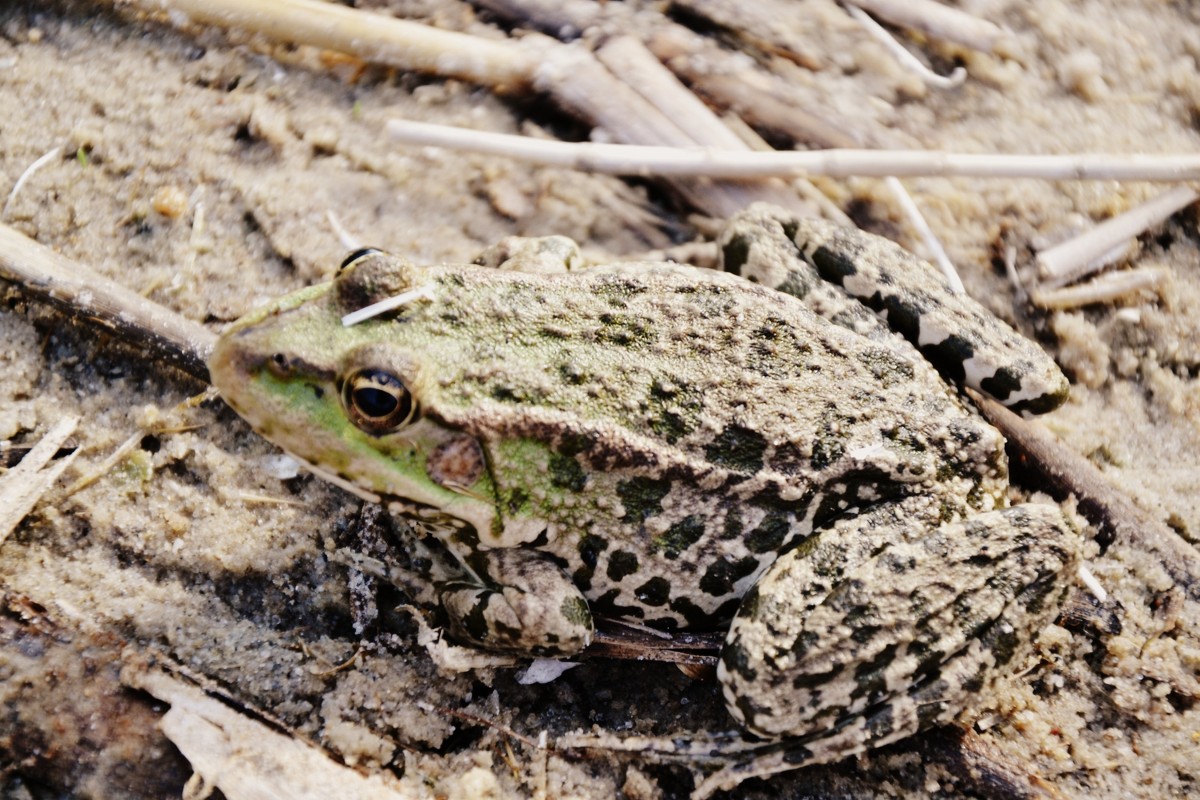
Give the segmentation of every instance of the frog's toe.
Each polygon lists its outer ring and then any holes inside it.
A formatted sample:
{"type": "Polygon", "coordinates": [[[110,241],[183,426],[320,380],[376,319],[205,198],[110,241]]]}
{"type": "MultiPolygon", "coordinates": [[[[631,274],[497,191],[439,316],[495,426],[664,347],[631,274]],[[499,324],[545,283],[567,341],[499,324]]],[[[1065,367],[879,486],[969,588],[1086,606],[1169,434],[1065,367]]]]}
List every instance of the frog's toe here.
{"type": "Polygon", "coordinates": [[[855,568],[809,614],[797,613],[793,576],[800,550],[785,555],[767,572],[731,627],[719,671],[730,712],[756,733],[773,737],[811,737],[838,742],[836,752],[819,753],[814,760],[827,760],[905,737],[931,724],[952,719],[1035,639],[1037,631],[1053,618],[1081,540],[1055,507],[1030,505],[990,513],[936,529],[923,538],[892,546],[855,568]]]}
{"type": "Polygon", "coordinates": [[[542,237],[528,237],[510,236],[482,251],[472,262],[478,266],[544,275],[561,273],[581,269],[585,264],[577,242],[565,236],[554,235],[542,237]]]}

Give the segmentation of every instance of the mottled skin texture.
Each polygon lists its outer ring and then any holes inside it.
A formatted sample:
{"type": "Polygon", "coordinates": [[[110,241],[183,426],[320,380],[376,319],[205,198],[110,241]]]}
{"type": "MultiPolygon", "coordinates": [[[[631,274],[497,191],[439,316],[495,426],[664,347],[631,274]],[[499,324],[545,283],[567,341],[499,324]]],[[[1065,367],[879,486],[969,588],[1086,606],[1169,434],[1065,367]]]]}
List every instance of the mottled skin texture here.
{"type": "Polygon", "coordinates": [[[1039,350],[969,301],[949,296],[933,268],[857,233],[834,235],[760,206],[734,222],[723,241],[728,261],[753,280],[795,291],[804,301],[735,276],[675,265],[639,263],[546,274],[575,256],[561,238],[507,243],[484,257],[499,269],[460,265],[419,268],[377,252],[359,257],[330,285],[305,290],[239,322],[223,336],[210,364],[214,381],[230,404],[265,437],[416,521],[438,566],[427,575],[458,639],[500,651],[569,655],[590,640],[593,615],[626,618],[666,630],[731,627],[720,671],[731,713],[753,730],[766,736],[808,736],[807,760],[827,760],[952,717],[1024,648],[1052,614],[1080,541],[1053,507],[1002,508],[1007,473],[1001,436],[972,412],[915,349],[820,279],[821,264],[805,265],[804,253],[835,251],[844,288],[900,317],[916,314],[915,344],[935,349],[946,337],[931,333],[948,318],[963,324],[971,375],[1010,377],[997,394],[1020,409],[1044,410],[1065,398],[1065,380],[1039,350]],[[421,286],[428,296],[366,322],[343,328],[339,317],[377,300],[421,286]],[[355,387],[389,386],[394,377],[402,406],[367,423],[381,394],[356,394],[355,387]],[[846,265],[871,260],[852,276],[846,265]]]}

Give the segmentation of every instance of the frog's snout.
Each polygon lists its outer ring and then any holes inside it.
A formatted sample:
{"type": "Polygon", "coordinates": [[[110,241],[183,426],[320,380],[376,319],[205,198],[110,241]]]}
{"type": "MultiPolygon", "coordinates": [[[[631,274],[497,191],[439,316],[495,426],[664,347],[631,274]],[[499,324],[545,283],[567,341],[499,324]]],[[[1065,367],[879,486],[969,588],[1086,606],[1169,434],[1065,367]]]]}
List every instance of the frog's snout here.
{"type": "Polygon", "coordinates": [[[228,404],[240,413],[239,400],[242,393],[240,389],[244,387],[249,376],[256,374],[265,366],[266,358],[262,353],[241,345],[238,341],[240,331],[231,331],[221,336],[214,347],[207,364],[212,385],[219,391],[228,404]]]}

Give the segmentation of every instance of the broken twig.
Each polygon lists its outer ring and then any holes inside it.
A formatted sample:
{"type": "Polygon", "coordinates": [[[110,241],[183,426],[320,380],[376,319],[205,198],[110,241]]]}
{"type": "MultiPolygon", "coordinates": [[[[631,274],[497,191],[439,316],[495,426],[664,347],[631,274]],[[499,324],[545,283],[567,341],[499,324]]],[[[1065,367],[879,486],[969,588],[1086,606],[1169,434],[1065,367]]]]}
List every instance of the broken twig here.
{"type": "Polygon", "coordinates": [[[162,307],[38,243],[6,225],[0,225],[0,278],[20,284],[26,291],[49,301],[75,316],[97,325],[204,381],[208,381],[206,361],[217,336],[202,326],[162,307]]]}
{"type": "Polygon", "coordinates": [[[1154,225],[1158,224],[1199,198],[1200,194],[1186,186],[1172,188],[1147,202],[1103,222],[1082,234],[1039,253],[1037,259],[1042,288],[1053,288],[1067,284],[1087,274],[1098,259],[1154,225]]]}
{"type": "Polygon", "coordinates": [[[63,418],[47,432],[37,444],[25,456],[23,460],[0,478],[0,545],[33,508],[37,502],[56,481],[73,460],[78,450],[64,457],[47,469],[46,466],[74,431],[79,421],[75,415],[63,418]]]}

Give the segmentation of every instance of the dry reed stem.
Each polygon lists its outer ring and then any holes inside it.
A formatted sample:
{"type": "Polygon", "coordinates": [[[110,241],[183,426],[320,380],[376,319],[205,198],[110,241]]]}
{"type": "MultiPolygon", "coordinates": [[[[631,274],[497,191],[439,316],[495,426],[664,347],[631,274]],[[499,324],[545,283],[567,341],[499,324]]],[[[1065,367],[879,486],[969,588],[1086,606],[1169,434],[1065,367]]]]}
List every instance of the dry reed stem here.
{"type": "Polygon", "coordinates": [[[1038,270],[1042,288],[1053,288],[1067,284],[1089,273],[1089,267],[1098,261],[1103,256],[1152,226],[1160,223],[1181,209],[1200,198],[1200,194],[1185,185],[1173,188],[1138,206],[1105,221],[1074,238],[1043,251],[1037,255],[1038,270]]]}
{"type": "Polygon", "coordinates": [[[381,14],[367,12],[320,0],[127,0],[132,5],[150,11],[164,11],[173,22],[193,21],[262,34],[272,39],[311,45],[352,54],[362,59],[407,70],[458,78],[510,91],[529,84],[540,55],[523,43],[488,39],[435,28],[381,14]]]}
{"type": "Polygon", "coordinates": [[[830,177],[961,176],[988,178],[1037,178],[1049,180],[1117,180],[1180,181],[1200,179],[1200,154],[1192,153],[1131,155],[1096,153],[1068,155],[983,154],[912,150],[745,151],[613,144],[560,142],[396,119],[388,122],[388,131],[398,142],[505,156],[534,163],[614,174],[646,176],[697,176],[746,180],[759,178],[822,175],[830,177]]]}
{"type": "Polygon", "coordinates": [[[1106,274],[1080,285],[1048,289],[1034,287],[1029,292],[1030,301],[1040,307],[1050,309],[1062,309],[1075,308],[1091,304],[1109,302],[1133,293],[1145,290],[1156,290],[1167,278],[1170,271],[1162,267],[1145,267],[1136,269],[1120,271],[1106,274]]]}

